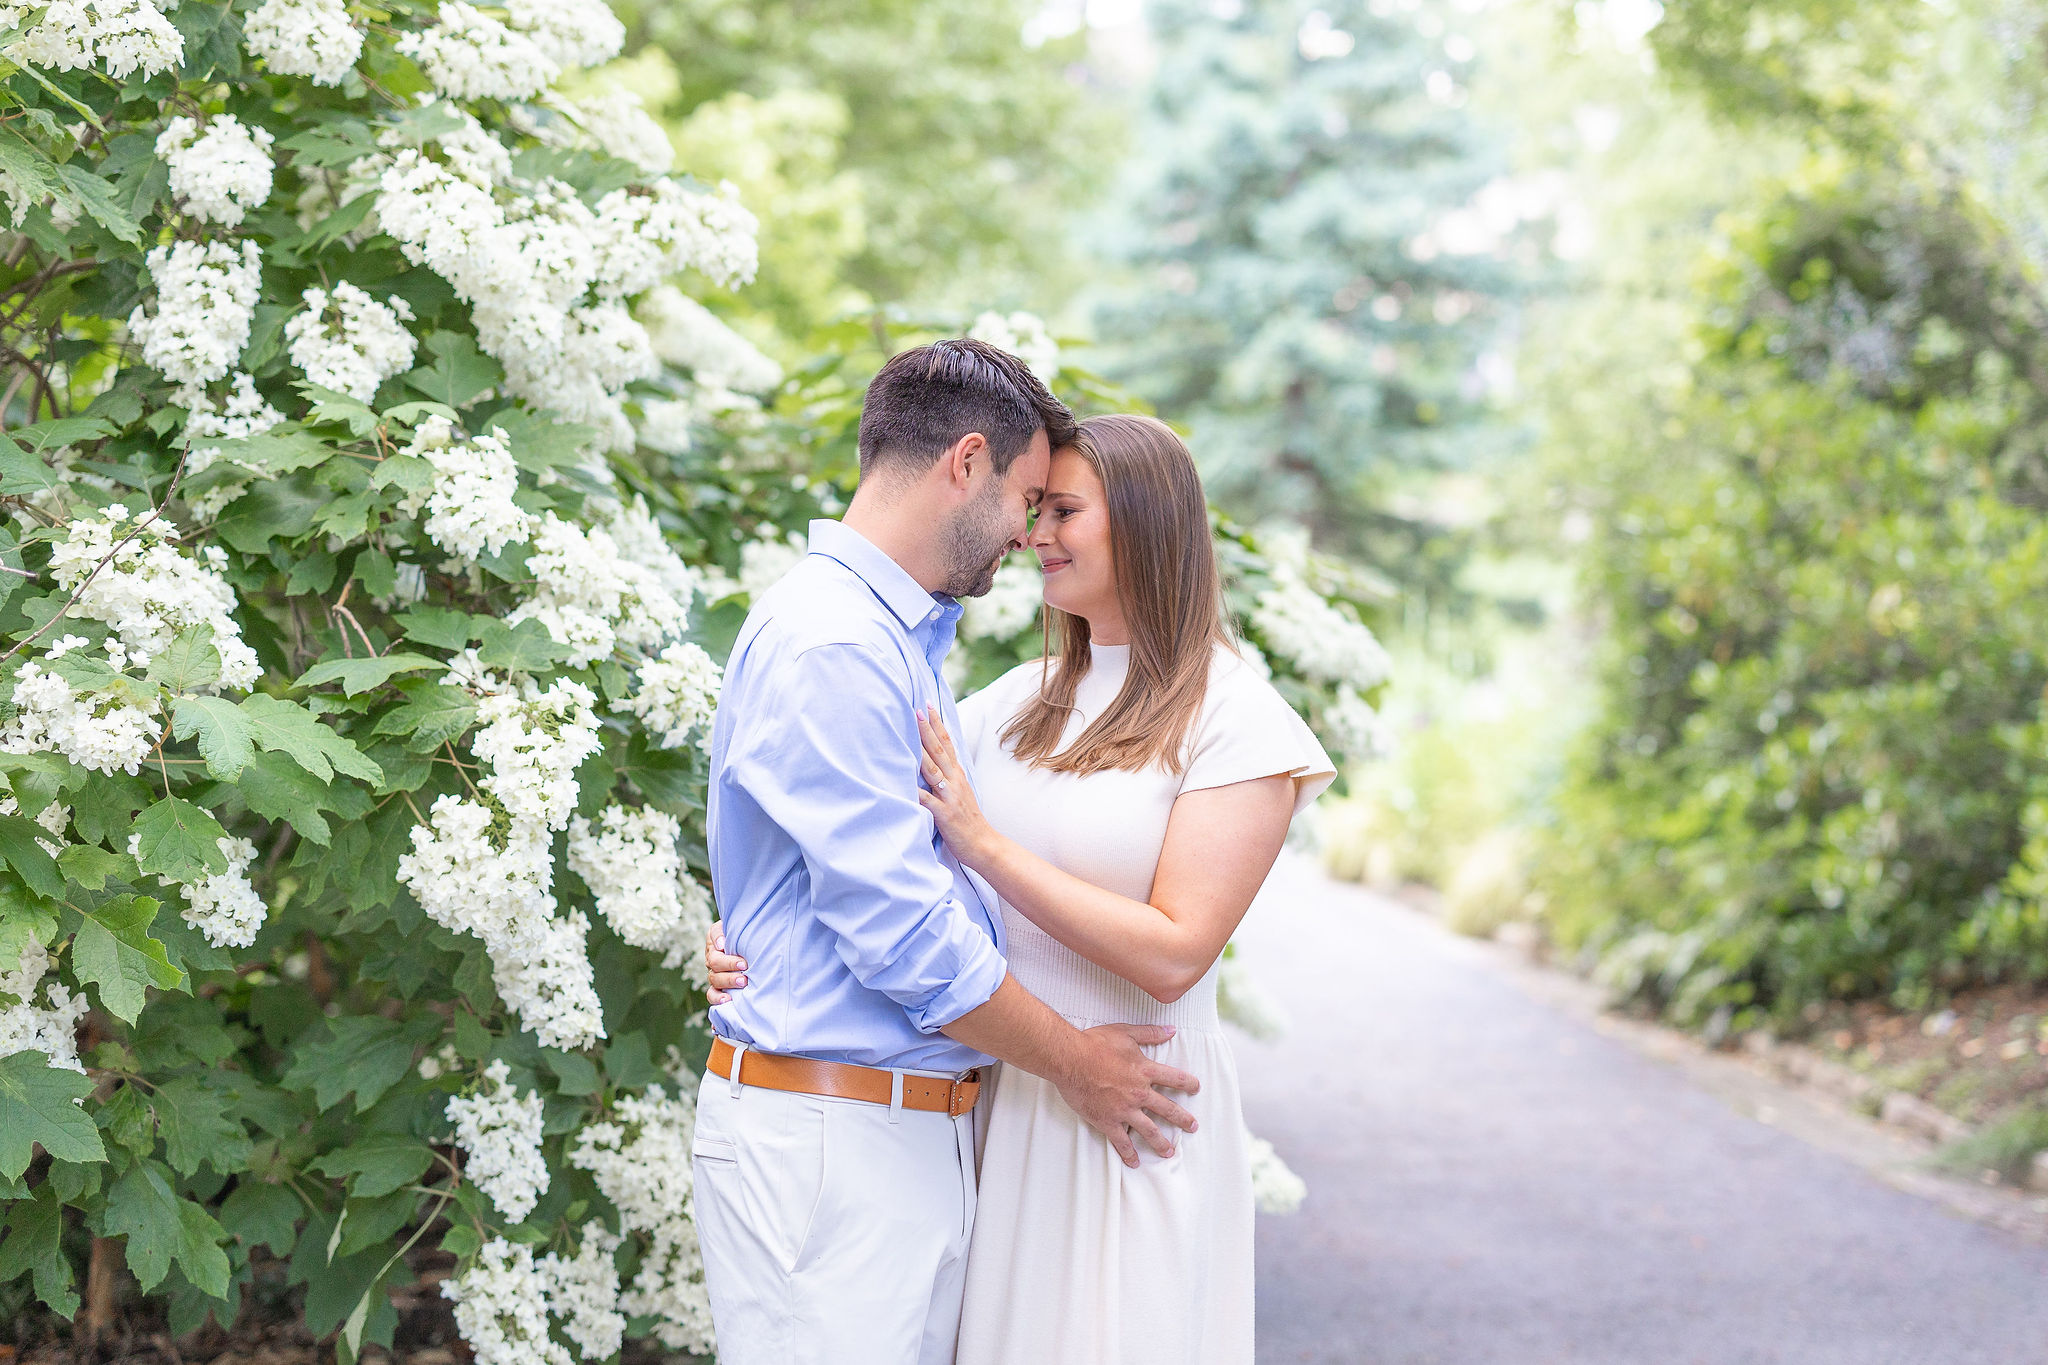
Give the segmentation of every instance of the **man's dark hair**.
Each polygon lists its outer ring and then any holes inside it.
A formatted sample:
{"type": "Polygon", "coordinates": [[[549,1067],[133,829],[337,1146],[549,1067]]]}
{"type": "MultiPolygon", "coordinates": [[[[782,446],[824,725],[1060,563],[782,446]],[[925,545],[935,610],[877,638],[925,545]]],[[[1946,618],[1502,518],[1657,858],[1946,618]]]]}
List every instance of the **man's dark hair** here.
{"type": "Polygon", "coordinates": [[[979,432],[987,440],[994,473],[1005,474],[1042,428],[1054,449],[1073,442],[1077,428],[1073,415],[1017,357],[976,339],[944,339],[897,354],[885,364],[866,390],[858,437],[859,465],[864,479],[880,467],[893,466],[921,472],[968,433],[979,432]]]}

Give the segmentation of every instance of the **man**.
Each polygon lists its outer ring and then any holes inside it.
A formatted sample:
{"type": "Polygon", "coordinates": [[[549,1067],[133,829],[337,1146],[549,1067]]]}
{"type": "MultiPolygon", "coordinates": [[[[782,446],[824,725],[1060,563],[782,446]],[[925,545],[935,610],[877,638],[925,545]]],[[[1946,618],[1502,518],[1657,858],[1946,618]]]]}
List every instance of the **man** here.
{"type": "Polygon", "coordinates": [[[1072,439],[1074,418],[1016,358],[979,342],[950,339],[894,356],[868,387],[859,434],[860,484],[842,522],[813,522],[808,557],[756,603],[732,650],[712,738],[708,839],[712,877],[730,949],[748,960],[748,986],[711,1014],[717,1040],[700,1089],[694,1155],[697,1215],[721,1360],[733,1365],[950,1365],[975,1199],[971,1118],[977,1069],[993,1057],[1043,1076],[1135,1166],[1131,1131],[1166,1155],[1172,1147],[1161,1123],[1189,1130],[1193,1120],[1159,1088],[1193,1093],[1196,1079],[1143,1056],[1169,1030],[1119,1025],[1077,1031],[1008,975],[995,894],[947,852],[917,800],[921,753],[915,714],[934,704],[958,728],[941,669],[965,597],[988,592],[1001,558],[1021,546],[1046,479],[1052,446],[1072,439]]]}

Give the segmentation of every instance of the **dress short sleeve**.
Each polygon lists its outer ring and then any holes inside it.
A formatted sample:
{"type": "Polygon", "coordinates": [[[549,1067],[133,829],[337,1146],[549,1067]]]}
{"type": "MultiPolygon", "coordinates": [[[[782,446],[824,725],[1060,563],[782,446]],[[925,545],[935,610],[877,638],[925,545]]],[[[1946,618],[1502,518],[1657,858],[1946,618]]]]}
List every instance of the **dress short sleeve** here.
{"type": "Polygon", "coordinates": [[[1296,779],[1294,814],[1298,815],[1335,781],[1336,769],[1310,728],[1267,681],[1241,659],[1219,646],[1201,719],[1180,787],[1181,792],[1209,789],[1280,774],[1296,779]]]}

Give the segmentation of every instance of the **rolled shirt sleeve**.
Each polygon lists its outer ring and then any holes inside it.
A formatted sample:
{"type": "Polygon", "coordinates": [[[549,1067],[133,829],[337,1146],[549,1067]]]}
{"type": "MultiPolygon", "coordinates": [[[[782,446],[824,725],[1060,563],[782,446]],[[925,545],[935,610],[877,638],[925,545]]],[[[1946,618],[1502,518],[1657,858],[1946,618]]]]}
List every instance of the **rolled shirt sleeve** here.
{"type": "Polygon", "coordinates": [[[732,780],[796,843],[809,876],[815,917],[836,937],[836,952],[860,984],[896,1001],[919,1032],[934,1033],[991,998],[1007,972],[1001,953],[962,901],[928,813],[918,804],[920,747],[912,693],[882,655],[859,643],[827,643],[806,648],[778,671],[776,714],[736,741],[728,757],[732,780]]]}

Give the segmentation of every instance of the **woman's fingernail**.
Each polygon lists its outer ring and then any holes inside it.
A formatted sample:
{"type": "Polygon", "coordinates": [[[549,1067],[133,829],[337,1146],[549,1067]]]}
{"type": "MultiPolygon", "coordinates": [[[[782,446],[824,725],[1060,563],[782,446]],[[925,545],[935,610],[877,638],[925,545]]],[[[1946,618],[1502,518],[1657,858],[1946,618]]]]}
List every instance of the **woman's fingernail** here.
{"type": "Polygon", "coordinates": [[[743,987],[747,985],[747,978],[743,975],[738,978],[736,983],[738,986],[743,987]]]}

